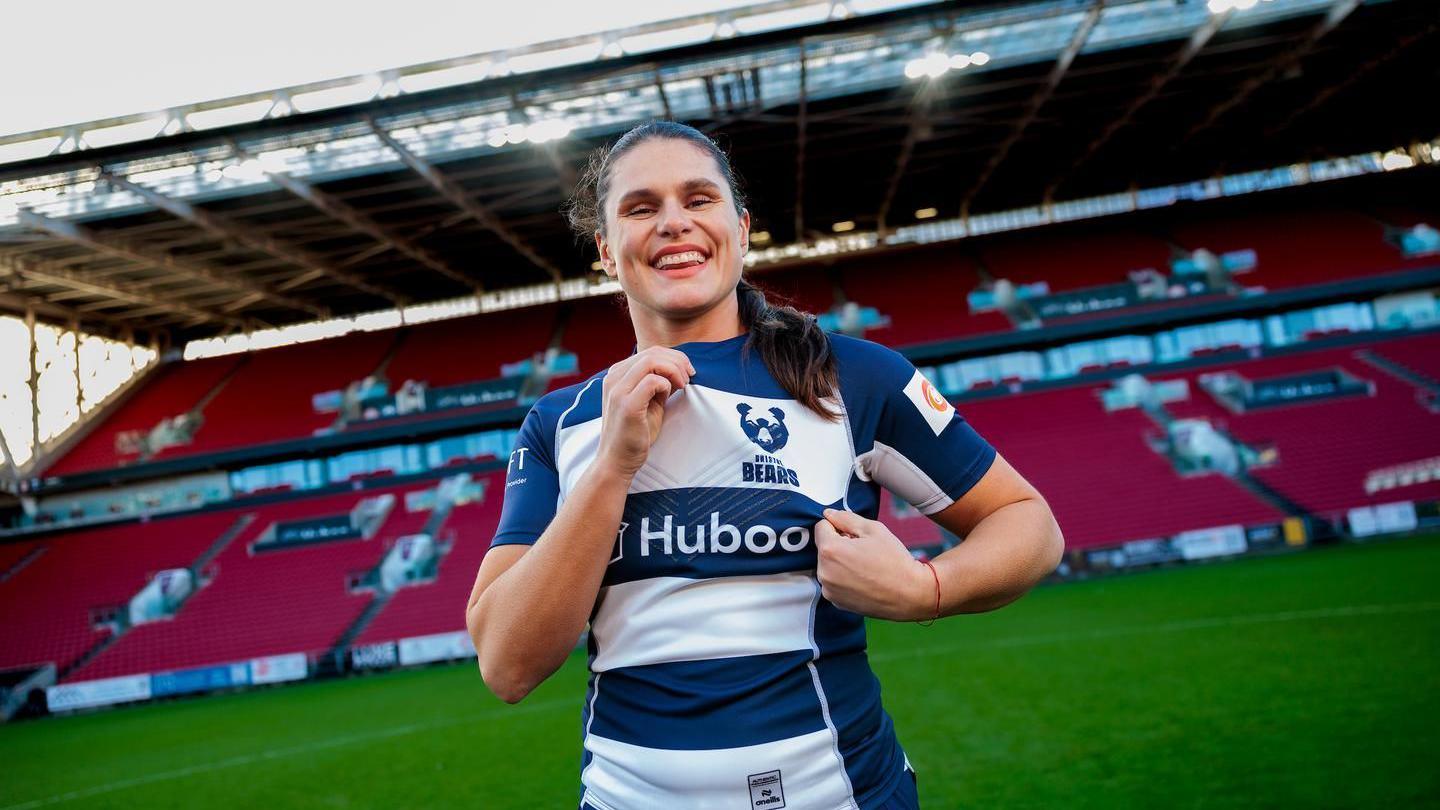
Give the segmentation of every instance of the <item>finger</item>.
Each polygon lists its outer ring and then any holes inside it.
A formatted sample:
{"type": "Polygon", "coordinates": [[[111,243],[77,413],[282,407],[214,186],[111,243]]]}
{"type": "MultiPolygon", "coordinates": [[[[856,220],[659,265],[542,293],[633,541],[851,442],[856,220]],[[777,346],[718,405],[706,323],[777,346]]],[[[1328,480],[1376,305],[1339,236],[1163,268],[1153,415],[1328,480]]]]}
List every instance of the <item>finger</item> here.
{"type": "Polygon", "coordinates": [[[688,360],[682,364],[677,358],[656,353],[639,360],[629,368],[620,382],[619,388],[620,392],[629,392],[639,385],[646,375],[655,374],[668,378],[675,390],[683,388],[689,383],[688,360]]]}
{"type": "Polygon", "coordinates": [[[646,376],[625,398],[627,409],[642,413],[646,411],[652,401],[659,401],[662,405],[674,389],[669,379],[656,373],[646,376]]]}
{"type": "Polygon", "coordinates": [[[823,514],[826,520],[842,533],[855,537],[859,537],[866,533],[869,521],[861,516],[852,512],[834,509],[826,509],[823,514]]]}
{"type": "Polygon", "coordinates": [[[637,357],[646,356],[651,356],[668,358],[677,362],[680,367],[686,369],[690,375],[694,375],[697,371],[687,355],[673,348],[656,346],[648,348],[636,355],[637,357]]]}
{"type": "Polygon", "coordinates": [[[830,522],[822,519],[814,526],[814,539],[818,550],[822,549],[841,540],[841,536],[830,522]]]}

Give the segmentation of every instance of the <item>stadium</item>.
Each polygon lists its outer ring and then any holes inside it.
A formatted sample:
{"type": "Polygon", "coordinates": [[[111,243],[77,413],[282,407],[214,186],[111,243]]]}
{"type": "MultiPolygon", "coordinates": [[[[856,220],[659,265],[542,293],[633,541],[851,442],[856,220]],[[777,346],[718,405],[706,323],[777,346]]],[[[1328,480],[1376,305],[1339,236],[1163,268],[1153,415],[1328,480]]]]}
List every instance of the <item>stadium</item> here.
{"type": "MultiPolygon", "coordinates": [[[[869,656],[916,771],[925,807],[1439,805],[1440,598],[1440,110],[1423,95],[1440,79],[1440,8],[1422,0],[1003,0],[988,3],[774,0],[585,35],[0,138],[0,807],[574,807],[586,658],[582,647],[536,693],[509,707],[484,688],[462,610],[497,527],[516,433],[537,398],[605,370],[636,346],[621,293],[560,213],[593,151],[645,120],[680,120],[718,138],[744,177],[752,220],[746,279],[817,317],[824,329],[895,348],[1046,497],[1066,538],[1064,560],[1049,580],[1011,608],[922,626],[871,620],[869,656]]],[[[879,516],[919,560],[965,542],[887,492],[879,516]]]]}

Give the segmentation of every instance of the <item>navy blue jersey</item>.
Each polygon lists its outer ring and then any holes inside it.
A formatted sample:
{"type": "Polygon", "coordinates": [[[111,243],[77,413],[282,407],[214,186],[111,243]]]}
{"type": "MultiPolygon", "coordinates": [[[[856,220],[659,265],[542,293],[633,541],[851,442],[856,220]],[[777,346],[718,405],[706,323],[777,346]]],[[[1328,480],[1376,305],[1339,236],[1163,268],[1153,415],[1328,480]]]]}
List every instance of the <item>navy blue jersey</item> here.
{"type": "MultiPolygon", "coordinates": [[[[868,808],[887,799],[904,775],[905,761],[866,658],[864,619],[823,599],[817,579],[813,528],[828,506],[876,518],[882,484],[927,515],[940,511],[967,492],[990,468],[996,453],[907,360],[892,350],[863,340],[831,335],[840,370],[839,419],[830,421],[796,403],[773,379],[756,353],[743,351],[744,335],[728,341],[679,345],[698,371],[689,385],[668,401],[662,429],[629,490],[613,551],[591,618],[589,687],[585,704],[582,773],[585,801],[602,810],[649,808],[868,808]]],[[[509,465],[504,506],[494,544],[535,544],[598,451],[603,373],[537,401],[521,428],[509,465]]]]}

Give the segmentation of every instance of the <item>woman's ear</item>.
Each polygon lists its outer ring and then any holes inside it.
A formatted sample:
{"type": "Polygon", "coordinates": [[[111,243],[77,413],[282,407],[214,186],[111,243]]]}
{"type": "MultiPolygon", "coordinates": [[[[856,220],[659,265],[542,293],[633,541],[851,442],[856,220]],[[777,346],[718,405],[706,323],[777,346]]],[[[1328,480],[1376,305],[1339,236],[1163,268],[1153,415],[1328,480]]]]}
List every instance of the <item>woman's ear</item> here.
{"type": "Polygon", "coordinates": [[[597,230],[594,235],[596,246],[603,272],[610,278],[617,278],[617,272],[614,259],[612,255],[607,241],[604,236],[602,231],[597,230]]]}
{"type": "Polygon", "coordinates": [[[750,237],[750,229],[751,219],[748,209],[742,209],[739,220],[740,236],[740,244],[742,255],[748,252],[750,237]]]}

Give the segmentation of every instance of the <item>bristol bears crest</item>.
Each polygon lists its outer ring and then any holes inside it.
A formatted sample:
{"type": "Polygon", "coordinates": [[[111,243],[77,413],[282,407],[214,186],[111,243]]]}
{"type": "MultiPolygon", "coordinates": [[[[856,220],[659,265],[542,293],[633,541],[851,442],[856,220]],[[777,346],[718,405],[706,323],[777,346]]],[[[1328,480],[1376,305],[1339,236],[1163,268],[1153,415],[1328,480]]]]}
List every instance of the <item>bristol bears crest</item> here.
{"type": "Polygon", "coordinates": [[[774,416],[774,420],[763,417],[754,420],[749,416],[753,408],[748,404],[742,403],[736,406],[740,416],[740,424],[747,437],[758,446],[767,452],[773,453],[783,448],[788,440],[788,430],[784,424],[785,414],[779,407],[773,407],[767,410],[774,416]]]}

